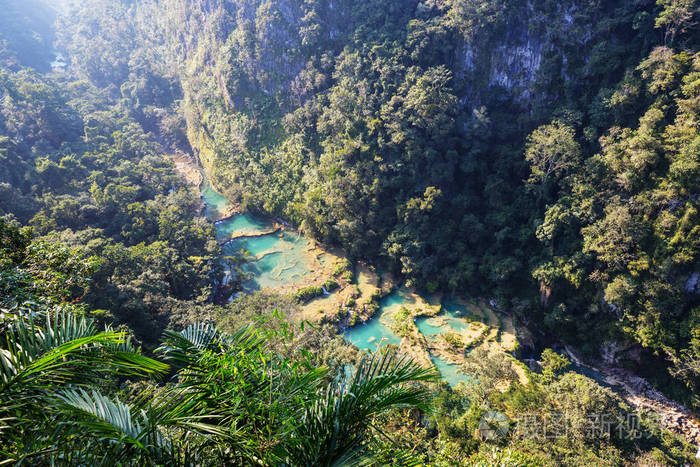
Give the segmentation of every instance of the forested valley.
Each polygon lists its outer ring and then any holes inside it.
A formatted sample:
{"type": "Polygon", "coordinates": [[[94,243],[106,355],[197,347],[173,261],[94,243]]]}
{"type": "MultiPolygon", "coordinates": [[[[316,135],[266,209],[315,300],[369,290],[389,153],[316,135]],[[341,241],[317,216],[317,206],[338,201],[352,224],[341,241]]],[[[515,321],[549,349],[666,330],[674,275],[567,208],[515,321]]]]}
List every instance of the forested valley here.
{"type": "Polygon", "coordinates": [[[700,2],[693,0],[0,0],[0,462],[10,465],[307,465],[546,466],[698,465],[700,437],[700,2]],[[312,259],[308,279],[278,287],[249,286],[280,251],[251,251],[255,241],[287,241],[312,259]],[[387,335],[362,348],[347,333],[383,320],[387,335]],[[245,214],[268,227],[222,238],[222,229],[245,214]],[[226,202],[229,212],[211,217],[205,185],[226,202]],[[466,378],[448,385],[440,357],[466,378]],[[386,311],[398,292],[415,303],[386,311]],[[431,331],[459,319],[463,329],[431,331]]]}

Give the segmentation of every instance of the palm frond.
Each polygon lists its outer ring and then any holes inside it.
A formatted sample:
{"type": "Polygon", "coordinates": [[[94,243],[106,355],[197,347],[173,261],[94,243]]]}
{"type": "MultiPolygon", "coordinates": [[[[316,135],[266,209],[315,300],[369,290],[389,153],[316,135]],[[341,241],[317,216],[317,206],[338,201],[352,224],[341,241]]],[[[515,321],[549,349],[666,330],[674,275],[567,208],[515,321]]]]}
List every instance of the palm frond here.
{"type": "Polygon", "coordinates": [[[123,332],[111,331],[72,340],[49,350],[44,355],[38,355],[33,351],[26,351],[12,337],[8,338],[12,350],[1,349],[0,354],[0,391],[23,390],[33,386],[37,389],[66,384],[88,384],[96,380],[96,375],[103,373],[111,375],[124,374],[131,375],[136,374],[143,375],[164,373],[167,369],[167,365],[136,353],[124,352],[111,353],[104,349],[124,342],[127,335],[123,332]]]}
{"type": "Polygon", "coordinates": [[[65,415],[69,415],[70,419],[62,423],[78,425],[85,429],[84,433],[88,436],[94,437],[98,436],[104,439],[135,446],[140,449],[146,449],[148,442],[146,438],[150,437],[152,441],[158,443],[162,441],[162,437],[147,432],[149,425],[144,413],[133,414],[130,406],[117,399],[112,400],[95,390],[90,391],[81,388],[65,389],[55,394],[52,404],[65,415]]]}
{"type": "Polygon", "coordinates": [[[202,354],[207,352],[217,354],[229,352],[233,349],[244,350],[253,349],[261,343],[261,339],[256,335],[255,328],[251,325],[245,326],[231,334],[222,333],[213,323],[195,323],[179,332],[169,330],[164,332],[163,343],[155,352],[162,354],[165,360],[176,366],[185,367],[194,363],[202,354]]]}
{"type": "Polygon", "coordinates": [[[64,384],[86,384],[96,380],[100,374],[115,375],[144,375],[163,374],[169,369],[167,365],[144,356],[131,345],[130,339],[126,332],[109,330],[99,333],[93,321],[70,313],[61,313],[56,316],[46,315],[43,326],[39,326],[35,321],[19,320],[12,324],[5,332],[5,348],[0,350],[0,392],[26,388],[33,386],[40,388],[64,384]]]}
{"type": "Polygon", "coordinates": [[[102,447],[106,454],[100,453],[112,460],[124,459],[130,462],[138,456],[171,465],[181,463],[183,459],[194,456],[189,442],[196,438],[200,440],[198,445],[203,446],[207,439],[225,440],[230,449],[246,450],[247,438],[213,423],[219,418],[193,396],[175,388],[167,387],[143,392],[127,404],[117,398],[110,398],[96,391],[79,388],[64,389],[53,396],[51,406],[58,411],[60,423],[63,429],[58,432],[54,442],[59,443],[66,439],[74,438],[76,434],[81,435],[83,443],[93,443],[102,447]]]}
{"type": "Polygon", "coordinates": [[[108,332],[80,338],[65,343],[49,350],[43,354],[39,353],[40,349],[31,346],[22,347],[23,330],[16,333],[9,333],[7,337],[9,350],[3,349],[0,353],[0,392],[10,389],[14,386],[37,384],[41,386],[64,384],[68,382],[84,379],[85,375],[75,371],[76,367],[89,365],[97,362],[75,360],[68,358],[76,355],[85,347],[93,344],[108,343],[117,343],[124,339],[124,332],[108,332]]]}
{"type": "Polygon", "coordinates": [[[289,447],[287,460],[293,463],[331,465],[362,463],[365,450],[363,446],[371,420],[378,415],[395,408],[409,407],[429,410],[429,392],[424,388],[409,383],[436,381],[440,376],[431,368],[423,368],[406,357],[398,357],[395,351],[385,351],[381,353],[364,357],[353,376],[341,378],[329,386],[323,395],[305,411],[299,430],[289,447]]]}

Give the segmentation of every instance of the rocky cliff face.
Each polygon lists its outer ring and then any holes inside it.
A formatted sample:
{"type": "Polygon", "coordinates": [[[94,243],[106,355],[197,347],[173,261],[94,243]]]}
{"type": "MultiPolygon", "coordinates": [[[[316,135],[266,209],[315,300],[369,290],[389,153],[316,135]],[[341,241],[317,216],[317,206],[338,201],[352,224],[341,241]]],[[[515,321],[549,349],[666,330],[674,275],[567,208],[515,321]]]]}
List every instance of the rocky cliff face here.
{"type": "MultiPolygon", "coordinates": [[[[182,30],[171,37],[187,37],[191,43],[177,44],[172,48],[181,50],[185,81],[185,94],[198,93],[198,98],[185,100],[210,103],[199,114],[192,112],[188,118],[190,125],[205,130],[196,140],[211,139],[213,130],[206,122],[225,122],[236,141],[250,141],[242,128],[258,128],[260,133],[266,132],[255,123],[264,107],[266,117],[278,120],[333,86],[344,56],[357,53],[360,61],[373,57],[377,50],[387,52],[398,45],[411,54],[389,59],[408,69],[418,64],[424,68],[446,66],[455,78],[450,82],[466,113],[481,106],[491,107],[513,102],[520,118],[545,119],[554,102],[565,103],[564,95],[576,96],[586,91],[594,97],[606,79],[599,70],[606,67],[610,83],[617,83],[626,65],[611,58],[610,52],[639,20],[640,8],[654,5],[654,0],[615,0],[610,2],[577,0],[524,2],[517,0],[399,0],[384,3],[385,11],[368,8],[365,2],[329,0],[165,0],[188,18],[178,23],[198,32],[194,35],[182,30]],[[569,86],[570,76],[579,80],[575,86],[569,86]],[[414,46],[418,38],[428,45],[414,46]],[[220,114],[215,118],[207,117],[207,112],[220,114]]],[[[266,139],[262,133],[256,141],[266,139]]]]}
{"type": "MultiPolygon", "coordinates": [[[[439,39],[451,42],[444,47],[456,51],[451,65],[464,105],[476,107],[489,95],[501,93],[503,99],[511,99],[526,108],[531,100],[546,98],[553,82],[562,82],[583,72],[601,37],[609,38],[612,48],[619,32],[629,32],[641,8],[654,6],[653,0],[619,0],[611,2],[594,2],[579,0],[524,2],[512,0],[495,0],[491,2],[476,2],[464,0],[407,0],[399,3],[400,12],[373,12],[378,27],[390,20],[408,21],[402,28],[410,32],[414,20],[438,24],[450,32],[439,39]],[[607,19],[616,14],[622,19],[614,24],[607,19]],[[482,4],[489,4],[493,10],[481,13],[482,4]]],[[[355,48],[358,36],[370,44],[375,31],[366,30],[366,25],[357,25],[368,18],[358,15],[359,2],[330,0],[307,1],[295,0],[262,1],[258,0],[169,0],[174,6],[191,16],[192,28],[202,31],[195,41],[207,44],[207,53],[198,59],[214,62],[226,88],[244,93],[259,92],[269,95],[286,92],[311,63],[332,63],[333,57],[347,47],[355,48]]],[[[221,90],[230,105],[232,96],[221,90]]]]}
{"type": "Polygon", "coordinates": [[[545,49],[552,50],[552,44],[538,34],[531,32],[526,22],[515,24],[507,24],[507,35],[495,38],[488,35],[479,36],[472,40],[465,40],[458,51],[456,75],[468,83],[463,97],[465,102],[471,98],[476,100],[488,88],[497,88],[506,92],[517,101],[523,101],[531,98],[541,65],[545,49]]]}
{"type": "MultiPolygon", "coordinates": [[[[526,109],[532,100],[541,100],[551,97],[552,83],[564,83],[572,76],[585,76],[589,71],[590,59],[598,54],[601,41],[609,41],[609,49],[614,50],[620,43],[621,38],[637,26],[633,25],[648,18],[643,9],[653,7],[654,2],[650,0],[610,2],[606,3],[569,0],[560,2],[509,2],[508,11],[486,26],[479,32],[463,38],[457,49],[455,60],[455,76],[464,84],[463,103],[476,107],[490,93],[503,93],[502,99],[512,99],[526,109]],[[610,15],[618,15],[618,22],[609,20],[610,15]]],[[[611,62],[610,67],[617,65],[611,62]]]]}

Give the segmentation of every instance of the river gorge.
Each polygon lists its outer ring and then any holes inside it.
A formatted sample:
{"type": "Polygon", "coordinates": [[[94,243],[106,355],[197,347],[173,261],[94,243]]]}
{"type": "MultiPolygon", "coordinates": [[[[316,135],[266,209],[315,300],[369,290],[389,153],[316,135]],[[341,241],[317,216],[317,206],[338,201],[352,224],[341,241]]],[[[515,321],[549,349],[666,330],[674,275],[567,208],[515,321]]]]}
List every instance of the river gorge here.
{"type": "MultiPolygon", "coordinates": [[[[468,380],[469,376],[459,371],[459,365],[470,350],[480,345],[512,351],[516,348],[517,342],[511,318],[504,315],[500,318],[485,303],[469,302],[435,295],[426,298],[412,290],[397,286],[389,274],[383,274],[363,264],[353,268],[353,280],[338,279],[340,286],[329,292],[322,285],[324,294],[310,300],[302,306],[304,319],[313,322],[340,312],[341,318],[337,322],[346,339],[361,350],[372,350],[387,344],[403,347],[425,365],[434,365],[451,387],[468,380]],[[507,320],[509,324],[502,329],[502,320],[507,320]],[[402,317],[404,322],[396,323],[402,317]],[[369,306],[374,301],[377,306],[369,306]]],[[[203,213],[215,226],[217,239],[222,245],[224,255],[244,254],[247,258],[241,268],[246,277],[242,285],[243,293],[266,289],[284,293],[293,293],[299,288],[322,284],[337,273],[338,265],[346,262],[341,252],[325,250],[311,240],[293,230],[279,220],[270,220],[237,210],[233,204],[215,189],[202,169],[197,185],[204,205],[203,213]]]]}

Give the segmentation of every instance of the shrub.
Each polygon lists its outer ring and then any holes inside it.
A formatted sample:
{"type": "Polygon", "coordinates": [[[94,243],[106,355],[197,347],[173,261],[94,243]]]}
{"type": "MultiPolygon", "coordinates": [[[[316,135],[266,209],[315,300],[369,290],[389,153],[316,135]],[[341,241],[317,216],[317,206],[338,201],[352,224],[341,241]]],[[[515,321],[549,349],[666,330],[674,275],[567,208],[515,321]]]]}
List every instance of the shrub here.
{"type": "Polygon", "coordinates": [[[348,310],[344,308],[340,307],[337,311],[336,316],[339,321],[347,317],[348,315],[348,310]]]}
{"type": "Polygon", "coordinates": [[[445,342],[449,345],[453,347],[463,347],[464,343],[461,335],[455,332],[448,332],[442,335],[445,342]]]}
{"type": "Polygon", "coordinates": [[[334,271],[333,274],[336,277],[340,276],[345,272],[350,270],[352,265],[351,265],[350,261],[346,258],[345,258],[339,262],[334,271]]]}
{"type": "Polygon", "coordinates": [[[355,278],[354,275],[353,271],[349,270],[347,270],[342,274],[341,278],[348,283],[353,283],[355,278]]]}
{"type": "Polygon", "coordinates": [[[323,294],[323,290],[321,286],[308,286],[298,290],[294,293],[294,297],[298,302],[303,303],[307,302],[314,298],[323,294]]]}
{"type": "Polygon", "coordinates": [[[410,335],[414,325],[413,324],[411,312],[406,307],[402,307],[392,315],[392,319],[393,321],[392,326],[394,330],[397,334],[402,336],[406,336],[410,335]]]}
{"type": "Polygon", "coordinates": [[[336,290],[339,286],[338,282],[331,278],[329,278],[325,281],[324,286],[326,290],[326,291],[331,292],[334,290],[336,290]]]}

